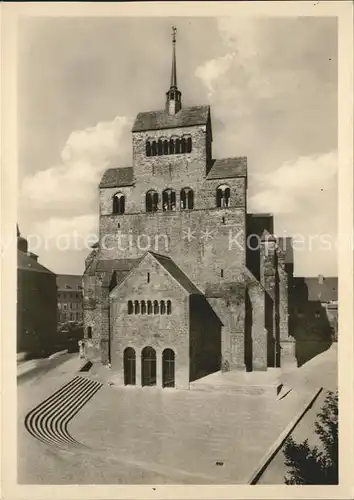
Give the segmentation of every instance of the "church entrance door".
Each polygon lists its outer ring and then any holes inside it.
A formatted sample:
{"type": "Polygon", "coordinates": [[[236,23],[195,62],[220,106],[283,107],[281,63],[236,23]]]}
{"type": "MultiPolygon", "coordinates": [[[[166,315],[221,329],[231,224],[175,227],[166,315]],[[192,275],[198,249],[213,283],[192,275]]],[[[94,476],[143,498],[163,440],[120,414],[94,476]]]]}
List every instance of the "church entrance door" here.
{"type": "Polygon", "coordinates": [[[127,385],[135,385],[136,383],[136,357],[135,350],[129,347],[124,350],[124,384],[127,385]]]}
{"type": "Polygon", "coordinates": [[[152,386],[156,385],[156,351],[151,347],[145,347],[142,351],[141,360],[141,364],[142,374],[141,376],[142,386],[152,386]]]}
{"type": "Polygon", "coordinates": [[[175,387],[175,352],[171,349],[164,349],[162,356],[162,367],[163,383],[163,387],[175,387]]]}

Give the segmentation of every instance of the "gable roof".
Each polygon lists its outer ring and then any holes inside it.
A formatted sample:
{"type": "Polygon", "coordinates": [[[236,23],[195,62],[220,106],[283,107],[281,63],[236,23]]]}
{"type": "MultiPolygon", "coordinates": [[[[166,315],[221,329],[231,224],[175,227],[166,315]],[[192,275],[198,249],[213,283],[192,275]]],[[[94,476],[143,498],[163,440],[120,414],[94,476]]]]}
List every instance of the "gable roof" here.
{"type": "Polygon", "coordinates": [[[164,110],[144,112],[139,113],[136,118],[131,132],[136,132],[186,127],[200,125],[206,125],[209,118],[210,107],[208,104],[203,106],[195,106],[186,108],[182,108],[179,112],[174,115],[170,115],[164,110]]]}
{"type": "Polygon", "coordinates": [[[308,300],[311,301],[329,302],[338,300],[338,277],[294,277],[294,284],[296,288],[300,288],[306,286],[308,294],[308,300]]]}
{"type": "Polygon", "coordinates": [[[119,187],[130,186],[134,184],[134,173],[132,167],[125,167],[121,168],[110,168],[105,171],[98,187],[102,188],[119,187]]]}
{"type": "Polygon", "coordinates": [[[35,259],[31,257],[31,255],[21,251],[17,251],[17,269],[19,270],[23,270],[32,272],[36,272],[49,274],[55,276],[55,273],[45,267],[37,262],[35,259]]]}
{"type": "Polygon", "coordinates": [[[186,291],[191,294],[203,294],[184,273],[171,258],[163,255],[152,252],[147,252],[150,254],[163,266],[166,270],[186,291]]]}
{"type": "Polygon", "coordinates": [[[247,157],[239,157],[219,159],[213,160],[213,163],[209,172],[207,175],[207,180],[220,179],[232,178],[239,177],[247,177],[247,157]]]}
{"type": "Polygon", "coordinates": [[[177,281],[180,286],[189,294],[194,294],[203,295],[202,293],[183,272],[174,262],[171,258],[163,255],[148,251],[141,258],[135,259],[135,264],[131,268],[125,275],[117,284],[118,287],[127,279],[131,272],[138,268],[139,265],[148,255],[153,257],[169,274],[173,278],[177,281]]]}
{"type": "Polygon", "coordinates": [[[82,288],[82,275],[70,275],[64,274],[66,275],[57,275],[56,281],[58,289],[59,290],[63,290],[67,291],[74,290],[81,290],[82,288]]]}

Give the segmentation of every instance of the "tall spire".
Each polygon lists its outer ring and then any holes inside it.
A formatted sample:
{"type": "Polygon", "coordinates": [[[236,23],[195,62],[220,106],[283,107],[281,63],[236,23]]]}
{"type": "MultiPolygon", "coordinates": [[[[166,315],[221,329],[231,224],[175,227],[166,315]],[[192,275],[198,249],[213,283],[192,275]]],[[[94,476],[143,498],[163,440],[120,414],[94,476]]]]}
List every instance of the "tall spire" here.
{"type": "Polygon", "coordinates": [[[177,79],[176,58],[176,35],[177,29],[174,25],[172,28],[172,64],[171,79],[171,83],[170,88],[177,89],[177,79]]]}
{"type": "Polygon", "coordinates": [[[167,98],[166,103],[166,110],[171,116],[179,112],[182,106],[181,99],[181,93],[177,87],[177,79],[176,56],[176,35],[177,29],[174,25],[172,28],[172,65],[171,78],[170,89],[166,94],[167,98]]]}

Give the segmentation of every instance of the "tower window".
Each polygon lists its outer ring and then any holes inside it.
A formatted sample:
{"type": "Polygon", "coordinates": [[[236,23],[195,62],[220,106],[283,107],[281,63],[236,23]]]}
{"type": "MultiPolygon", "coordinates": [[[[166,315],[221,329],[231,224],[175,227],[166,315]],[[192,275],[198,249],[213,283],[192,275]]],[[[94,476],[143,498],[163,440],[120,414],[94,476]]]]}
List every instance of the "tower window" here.
{"type": "Polygon", "coordinates": [[[218,208],[228,208],[230,205],[230,190],[229,186],[225,185],[224,185],[217,187],[216,196],[216,204],[218,208]]]}
{"type": "Polygon", "coordinates": [[[221,278],[225,277],[224,276],[224,271],[225,270],[221,269],[220,274],[221,278]]]}
{"type": "Polygon", "coordinates": [[[158,193],[152,190],[151,190],[146,193],[146,211],[149,212],[154,212],[158,210],[158,193]]]}
{"type": "Polygon", "coordinates": [[[150,283],[150,274],[148,271],[147,276],[147,283],[150,283]]]}
{"type": "Polygon", "coordinates": [[[169,145],[168,140],[164,140],[163,145],[163,153],[164,155],[168,155],[169,151],[169,145]]]}
{"type": "Polygon", "coordinates": [[[87,329],[87,338],[90,339],[92,338],[92,328],[90,325],[87,329]]]}
{"type": "Polygon", "coordinates": [[[170,189],[167,189],[163,191],[162,196],[163,210],[166,211],[172,211],[176,209],[176,196],[175,191],[174,191],[170,189]]]}
{"type": "Polygon", "coordinates": [[[181,190],[180,197],[180,207],[182,210],[187,209],[193,209],[194,207],[194,191],[189,188],[184,188],[181,190]]]}
{"type": "Polygon", "coordinates": [[[151,150],[151,154],[152,156],[156,156],[157,152],[157,146],[156,141],[153,141],[152,143],[151,150]]]}
{"type": "Polygon", "coordinates": [[[125,197],[122,193],[118,193],[113,196],[113,214],[124,214],[125,210],[125,197]]]}

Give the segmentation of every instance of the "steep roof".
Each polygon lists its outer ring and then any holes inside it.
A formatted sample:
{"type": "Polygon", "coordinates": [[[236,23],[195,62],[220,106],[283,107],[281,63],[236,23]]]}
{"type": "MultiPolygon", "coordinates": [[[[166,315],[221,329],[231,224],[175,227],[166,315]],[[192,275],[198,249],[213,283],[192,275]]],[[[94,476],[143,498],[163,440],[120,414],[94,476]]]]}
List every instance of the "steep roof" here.
{"type": "Polygon", "coordinates": [[[102,259],[94,260],[87,270],[87,274],[93,275],[97,272],[104,272],[113,273],[113,271],[120,272],[127,272],[131,270],[140,259],[108,259],[104,260],[102,259]]]}
{"type": "Polygon", "coordinates": [[[338,300],[338,277],[294,277],[294,284],[295,288],[302,289],[302,287],[306,286],[308,293],[308,300],[311,301],[329,302],[338,300]]]}
{"type": "Polygon", "coordinates": [[[134,173],[132,167],[123,167],[121,168],[110,168],[106,170],[103,176],[99,185],[100,188],[121,187],[134,185],[134,173]]]}
{"type": "Polygon", "coordinates": [[[163,255],[152,252],[147,252],[150,254],[157,260],[176,281],[190,294],[201,294],[201,292],[184,273],[171,258],[163,255]]]}
{"type": "Polygon", "coordinates": [[[202,106],[195,106],[186,108],[182,108],[179,112],[174,115],[170,115],[164,110],[144,112],[139,113],[136,117],[132,132],[137,132],[185,127],[200,125],[206,125],[209,118],[210,106],[206,105],[202,106]]]}
{"type": "Polygon", "coordinates": [[[33,272],[45,273],[47,274],[56,275],[53,272],[40,264],[34,259],[31,256],[24,252],[18,250],[17,255],[17,269],[19,270],[23,270],[33,272]]]}
{"type": "Polygon", "coordinates": [[[78,290],[82,288],[82,275],[70,275],[64,274],[66,275],[57,275],[56,283],[57,283],[58,290],[78,290]]]}
{"type": "Polygon", "coordinates": [[[218,159],[214,160],[210,170],[207,176],[207,180],[232,178],[239,177],[247,177],[247,157],[236,157],[230,158],[218,159]]]}

